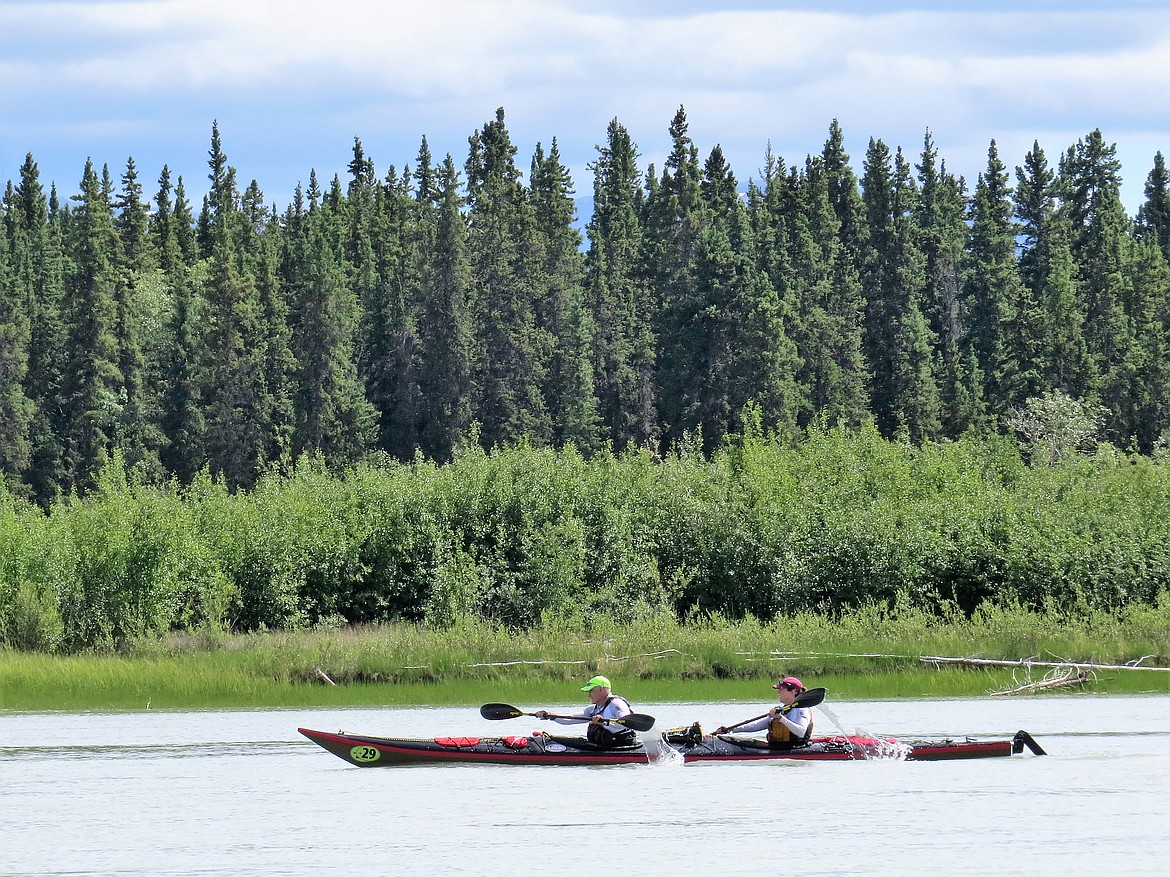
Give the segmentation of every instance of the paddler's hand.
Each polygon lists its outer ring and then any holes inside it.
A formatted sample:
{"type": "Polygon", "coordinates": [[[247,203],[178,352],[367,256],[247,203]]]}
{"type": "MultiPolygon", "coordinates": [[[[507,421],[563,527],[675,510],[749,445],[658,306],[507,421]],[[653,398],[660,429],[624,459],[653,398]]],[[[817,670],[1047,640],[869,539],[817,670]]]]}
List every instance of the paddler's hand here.
{"type": "Polygon", "coordinates": [[[546,720],[550,717],[546,710],[536,710],[533,715],[538,718],[542,720],[546,720]]]}
{"type": "Polygon", "coordinates": [[[723,734],[727,733],[727,729],[721,725],[713,731],[712,734],[715,735],[723,734]]]}
{"type": "Polygon", "coordinates": [[[600,724],[603,720],[599,714],[595,714],[595,715],[591,717],[590,722],[592,724],[600,724]]]}

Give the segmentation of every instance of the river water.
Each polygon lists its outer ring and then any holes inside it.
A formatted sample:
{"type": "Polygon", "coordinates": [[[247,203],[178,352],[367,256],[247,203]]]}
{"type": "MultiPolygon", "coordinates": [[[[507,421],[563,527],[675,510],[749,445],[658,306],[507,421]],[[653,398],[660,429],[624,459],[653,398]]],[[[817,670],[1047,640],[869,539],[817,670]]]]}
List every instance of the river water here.
{"type": "MultiPolygon", "coordinates": [[[[297,726],[392,736],[525,734],[538,725],[533,719],[487,723],[474,709],[288,710],[115,714],[0,714],[0,875],[231,875],[549,875],[612,872],[640,877],[701,874],[886,875],[1162,875],[1170,873],[1170,697],[1082,697],[826,703],[833,711],[817,710],[817,732],[855,731],[908,737],[1007,736],[1026,728],[1050,755],[938,763],[870,762],[548,767],[445,765],[368,769],[352,767],[297,735],[297,726]]],[[[658,716],[658,730],[699,720],[709,728],[759,715],[770,703],[754,704],[643,704],[635,709],[658,716]]],[[[520,705],[566,711],[579,703],[520,705]]]]}

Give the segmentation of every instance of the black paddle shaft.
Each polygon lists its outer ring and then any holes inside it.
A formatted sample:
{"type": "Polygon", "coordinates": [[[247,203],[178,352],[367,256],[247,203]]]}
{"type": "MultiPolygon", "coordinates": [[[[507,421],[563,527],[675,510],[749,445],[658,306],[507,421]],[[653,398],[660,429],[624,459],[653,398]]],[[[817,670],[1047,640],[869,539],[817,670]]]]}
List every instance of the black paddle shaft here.
{"type": "MultiPolygon", "coordinates": [[[[822,703],[827,692],[825,688],[814,688],[802,692],[793,700],[792,704],[783,707],[784,711],[799,707],[812,707],[822,703]]],[[[767,713],[727,727],[725,733],[771,715],[767,713]]]]}
{"type": "MultiPolygon", "coordinates": [[[[481,716],[486,719],[493,720],[499,720],[515,718],[522,716],[537,716],[532,712],[526,712],[507,704],[493,704],[483,704],[480,710],[481,716]]],[[[657,720],[651,715],[634,713],[620,718],[608,718],[604,721],[617,723],[638,731],[647,731],[651,729],[657,720]]],[[[549,719],[566,718],[580,718],[580,717],[546,714],[549,719]]]]}

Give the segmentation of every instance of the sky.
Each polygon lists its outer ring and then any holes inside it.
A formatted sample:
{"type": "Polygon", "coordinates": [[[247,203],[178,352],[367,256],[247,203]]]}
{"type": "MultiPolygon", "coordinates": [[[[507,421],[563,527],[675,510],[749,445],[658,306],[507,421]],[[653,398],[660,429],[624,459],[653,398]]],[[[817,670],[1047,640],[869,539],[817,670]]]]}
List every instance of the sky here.
{"type": "Polygon", "coordinates": [[[758,179],[768,149],[791,166],[820,151],[835,118],[858,173],[871,137],[917,161],[928,129],[946,168],[974,185],[994,138],[1002,161],[1013,170],[1037,141],[1054,166],[1063,152],[1096,128],[1115,147],[1122,166],[1124,202],[1131,215],[1139,206],[1156,151],[1170,156],[1170,5],[1161,0],[970,0],[966,2],[790,0],[589,0],[149,0],[0,1],[0,182],[17,179],[26,154],[32,153],[46,190],[54,182],[62,199],[77,193],[87,158],[119,180],[132,157],[144,190],[152,197],[163,165],[183,181],[196,210],[206,190],[212,122],[242,188],[256,179],[269,202],[282,210],[314,169],[324,187],[337,174],[345,184],[355,136],[379,174],[414,163],[424,134],[436,163],[449,152],[462,168],[470,136],[503,109],[521,170],[526,172],[536,145],[556,142],[581,199],[592,193],[591,163],[614,118],[631,133],[644,171],[652,162],[659,171],[671,145],[667,128],[682,105],[701,161],[719,144],[741,186],[758,179]]]}

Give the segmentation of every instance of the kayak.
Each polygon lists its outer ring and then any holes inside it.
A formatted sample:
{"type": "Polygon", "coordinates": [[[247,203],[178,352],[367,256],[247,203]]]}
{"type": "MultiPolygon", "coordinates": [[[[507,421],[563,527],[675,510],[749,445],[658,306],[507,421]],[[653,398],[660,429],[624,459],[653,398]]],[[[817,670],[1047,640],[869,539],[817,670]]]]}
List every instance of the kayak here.
{"type": "Polygon", "coordinates": [[[403,738],[374,737],[343,732],[331,733],[299,727],[301,734],[349,763],[359,766],[392,766],[440,762],[534,764],[614,765],[619,764],[646,764],[651,757],[642,741],[634,746],[605,749],[578,737],[560,737],[535,731],[531,736],[403,738]]]}
{"type": "Polygon", "coordinates": [[[300,734],[350,764],[363,767],[445,763],[490,763],[554,765],[604,765],[637,764],[680,759],[685,763],[740,761],[845,761],[886,759],[928,761],[1005,757],[1021,753],[1026,749],[1038,756],[1046,753],[1026,731],[1020,730],[1012,738],[985,740],[973,738],[930,740],[904,740],[856,735],[843,735],[812,738],[806,746],[786,749],[769,748],[756,738],[703,734],[684,728],[667,731],[650,741],[626,747],[601,748],[580,737],[565,737],[537,731],[528,736],[403,738],[369,736],[339,731],[335,733],[299,727],[300,734]]]}
{"type": "Polygon", "coordinates": [[[841,735],[812,738],[807,745],[795,748],[781,749],[771,748],[759,738],[745,738],[732,735],[696,735],[685,728],[663,733],[664,742],[683,756],[686,763],[701,762],[798,760],[807,761],[845,761],[886,759],[912,761],[933,761],[1004,757],[1022,753],[1026,748],[1035,755],[1046,754],[1027,731],[1019,730],[1013,737],[1004,739],[981,739],[966,737],[961,739],[919,740],[874,737],[862,735],[841,735]]]}

